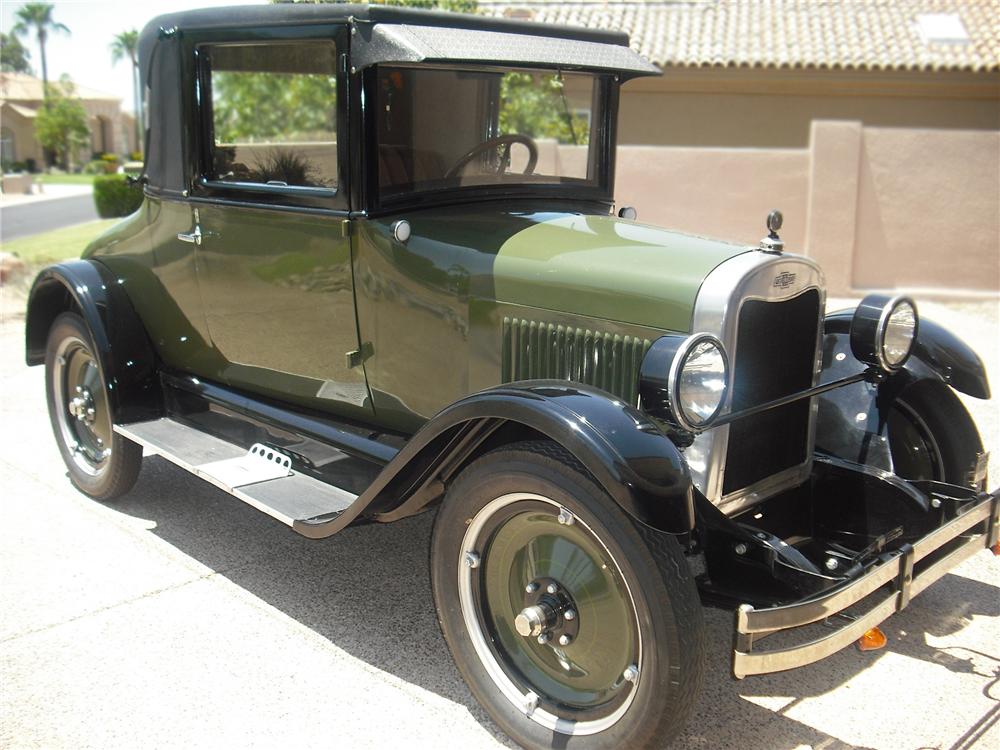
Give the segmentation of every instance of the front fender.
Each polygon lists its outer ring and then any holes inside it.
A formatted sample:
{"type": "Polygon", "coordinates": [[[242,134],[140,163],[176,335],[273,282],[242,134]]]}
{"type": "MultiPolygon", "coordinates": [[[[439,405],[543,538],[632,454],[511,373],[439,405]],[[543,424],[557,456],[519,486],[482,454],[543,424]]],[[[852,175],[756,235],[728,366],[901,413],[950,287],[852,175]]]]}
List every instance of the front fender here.
{"type": "Polygon", "coordinates": [[[452,404],[424,425],[385,468],[376,483],[365,513],[385,522],[415,513],[441,494],[441,485],[429,494],[419,489],[437,482],[442,470],[476,456],[467,449],[476,443],[462,435],[496,433],[502,425],[520,426],[555,441],[572,454],[621,508],[635,519],[658,530],[684,534],[694,527],[693,485],[685,461],[670,439],[645,414],[599,389],[560,381],[528,381],[496,387],[472,395],[452,404]]]}
{"type": "MultiPolygon", "coordinates": [[[[985,368],[980,358],[967,344],[946,328],[928,319],[920,318],[917,337],[912,352],[903,369],[915,380],[933,377],[970,396],[981,399],[990,399],[991,393],[985,368]]],[[[825,336],[849,336],[854,310],[849,309],[832,313],[826,316],[824,323],[825,336]]]]}
{"type": "Polygon", "coordinates": [[[100,262],[92,260],[75,260],[44,268],[35,279],[28,298],[26,316],[26,361],[29,366],[44,364],[49,329],[57,316],[63,312],[74,311],[82,316],[91,333],[107,386],[107,393],[114,422],[121,423],[155,418],[162,413],[160,393],[156,379],[157,365],[154,351],[125,291],[113,273],[100,262]]]}
{"type": "MultiPolygon", "coordinates": [[[[912,353],[903,368],[878,385],[862,382],[827,392],[818,397],[816,444],[818,450],[862,463],[888,464],[879,454],[888,450],[886,442],[880,439],[889,410],[897,396],[910,385],[920,380],[933,379],[971,396],[986,399],[990,398],[990,389],[984,366],[974,351],[951,332],[936,323],[922,318],[912,353]]],[[[823,381],[831,381],[854,374],[865,366],[853,357],[850,345],[850,328],[853,310],[845,310],[827,315],[824,325],[823,358],[823,381]]]]}

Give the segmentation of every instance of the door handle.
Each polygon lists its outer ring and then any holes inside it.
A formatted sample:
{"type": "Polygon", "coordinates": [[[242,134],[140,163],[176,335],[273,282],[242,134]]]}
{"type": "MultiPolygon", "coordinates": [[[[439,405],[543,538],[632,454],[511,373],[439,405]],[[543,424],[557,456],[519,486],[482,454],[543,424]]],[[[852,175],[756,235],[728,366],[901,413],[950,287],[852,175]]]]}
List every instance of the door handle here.
{"type": "Polygon", "coordinates": [[[186,242],[195,244],[197,246],[201,245],[203,236],[199,225],[195,225],[194,230],[190,233],[177,233],[177,239],[186,242]]]}

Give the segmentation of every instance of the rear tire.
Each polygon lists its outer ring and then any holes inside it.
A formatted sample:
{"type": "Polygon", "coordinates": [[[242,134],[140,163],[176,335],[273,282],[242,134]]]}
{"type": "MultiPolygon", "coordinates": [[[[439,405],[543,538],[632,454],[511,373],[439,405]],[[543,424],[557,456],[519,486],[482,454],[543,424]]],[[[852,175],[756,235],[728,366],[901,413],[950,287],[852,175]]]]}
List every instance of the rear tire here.
{"type": "Polygon", "coordinates": [[[527,748],[639,748],[666,743],[682,729],[699,692],[703,671],[703,629],[700,599],[677,539],[638,525],[623,512],[568,453],[553,443],[541,441],[514,445],[489,453],[465,469],[449,490],[436,518],[431,547],[432,584],[439,621],[456,663],[475,697],[510,736],[527,748]],[[543,619],[531,621],[533,605],[543,619]]]}
{"type": "Polygon", "coordinates": [[[91,334],[82,318],[74,313],[66,312],[56,318],[49,332],[45,359],[47,400],[50,419],[56,441],[72,482],[84,494],[99,500],[111,500],[127,492],[134,484],[141,468],[142,447],[114,432],[105,379],[91,334]]]}

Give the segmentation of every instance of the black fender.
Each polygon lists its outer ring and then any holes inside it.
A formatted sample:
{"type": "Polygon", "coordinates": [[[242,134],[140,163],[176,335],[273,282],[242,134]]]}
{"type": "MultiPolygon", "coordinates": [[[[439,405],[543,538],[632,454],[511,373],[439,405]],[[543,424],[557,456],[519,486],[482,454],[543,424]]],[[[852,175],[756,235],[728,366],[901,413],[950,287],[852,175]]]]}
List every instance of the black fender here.
{"type": "MultiPolygon", "coordinates": [[[[991,399],[991,393],[986,371],[981,359],[967,344],[949,330],[931,320],[920,317],[917,336],[911,355],[901,371],[913,380],[935,378],[970,396],[981,399],[991,399]]],[[[826,316],[824,323],[824,336],[849,337],[854,310],[849,309],[832,313],[826,316]]],[[[824,360],[824,371],[828,365],[824,360]]]]}
{"type": "Polygon", "coordinates": [[[447,481],[470,461],[491,448],[524,435],[545,436],[567,449],[621,508],[637,521],[659,530],[677,534],[689,533],[694,527],[694,489],[686,463],[675,445],[648,416],[603,390],[562,381],[528,381],[492,388],[469,396],[444,409],[421,428],[388,463],[378,477],[352,507],[353,511],[333,522],[296,524],[296,530],[312,538],[328,536],[360,514],[384,523],[413,515],[442,496],[447,481]]]}
{"type": "MultiPolygon", "coordinates": [[[[880,447],[876,437],[881,435],[890,408],[896,397],[912,384],[921,380],[932,380],[977,398],[989,399],[991,395],[988,379],[982,361],[970,347],[950,331],[934,322],[921,317],[912,354],[901,369],[877,384],[863,382],[830,391],[818,397],[816,449],[851,460],[879,464],[876,454],[880,447]]],[[[859,372],[865,366],[854,358],[850,345],[850,329],[853,310],[844,310],[827,315],[824,322],[823,359],[823,382],[830,381],[859,372]]]]}
{"type": "Polygon", "coordinates": [[[92,335],[107,387],[108,400],[114,423],[124,423],[155,418],[162,415],[162,398],[156,374],[158,368],[155,353],[144,328],[122,284],[106,266],[96,260],[74,260],[44,268],[35,279],[28,298],[26,314],[26,361],[29,366],[44,364],[49,330],[56,317],[65,311],[75,311],[82,316],[92,335]]]}

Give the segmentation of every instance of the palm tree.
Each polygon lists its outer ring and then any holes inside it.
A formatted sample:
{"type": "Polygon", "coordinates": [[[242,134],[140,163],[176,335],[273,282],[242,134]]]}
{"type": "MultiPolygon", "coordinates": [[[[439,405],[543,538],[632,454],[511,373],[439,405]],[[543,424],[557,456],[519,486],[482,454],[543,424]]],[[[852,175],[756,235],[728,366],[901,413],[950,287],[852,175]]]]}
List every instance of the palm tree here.
{"type": "Polygon", "coordinates": [[[141,150],[142,146],[143,119],[141,91],[138,58],[138,39],[139,35],[137,29],[131,29],[117,34],[110,46],[113,64],[128,57],[132,65],[133,79],[133,89],[137,148],[141,150]]]}
{"type": "Polygon", "coordinates": [[[24,37],[34,31],[39,45],[43,85],[43,98],[48,99],[48,76],[45,46],[49,33],[56,31],[69,33],[69,29],[64,24],[54,21],[52,17],[53,5],[48,3],[34,2],[27,3],[17,10],[15,16],[17,20],[12,29],[13,34],[24,37]]]}

